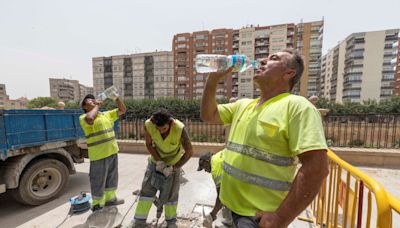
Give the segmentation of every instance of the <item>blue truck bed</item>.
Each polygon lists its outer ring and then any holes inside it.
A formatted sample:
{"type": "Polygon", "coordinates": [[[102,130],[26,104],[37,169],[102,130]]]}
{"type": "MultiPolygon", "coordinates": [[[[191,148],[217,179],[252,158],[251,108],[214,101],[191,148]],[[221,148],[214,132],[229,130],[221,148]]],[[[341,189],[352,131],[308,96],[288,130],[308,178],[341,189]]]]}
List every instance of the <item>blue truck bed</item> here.
{"type": "Polygon", "coordinates": [[[83,112],[80,110],[0,110],[0,157],[2,160],[15,155],[15,151],[29,147],[35,147],[54,142],[73,140],[85,137],[79,123],[79,117],[83,112]]]}

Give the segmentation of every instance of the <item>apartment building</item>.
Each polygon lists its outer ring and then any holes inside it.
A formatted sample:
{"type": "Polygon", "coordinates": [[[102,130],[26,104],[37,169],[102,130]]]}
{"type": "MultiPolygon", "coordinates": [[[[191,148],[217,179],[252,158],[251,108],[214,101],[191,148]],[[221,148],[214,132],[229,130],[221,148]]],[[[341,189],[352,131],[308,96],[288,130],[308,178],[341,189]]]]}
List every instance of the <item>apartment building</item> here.
{"type": "Polygon", "coordinates": [[[8,97],[6,93],[6,88],[5,84],[0,84],[0,109],[5,109],[6,103],[6,102],[8,99],[8,97]]]}
{"type": "Polygon", "coordinates": [[[394,66],[395,74],[394,78],[395,80],[394,84],[395,88],[394,91],[394,95],[399,96],[400,96],[400,44],[400,39],[399,37],[398,41],[393,44],[394,53],[393,53],[395,57],[393,58],[391,62],[394,66]]]}
{"type": "Polygon", "coordinates": [[[6,85],[4,84],[0,84],[0,110],[3,109],[26,109],[27,107],[28,99],[24,97],[19,98],[14,100],[10,99],[6,92],[6,85]]]}
{"type": "MultiPolygon", "coordinates": [[[[210,31],[200,31],[192,33],[184,33],[175,35],[172,42],[174,62],[173,64],[174,68],[174,81],[175,85],[174,92],[174,96],[184,99],[200,99],[202,95],[206,79],[206,75],[197,73],[194,66],[195,64],[195,57],[199,54],[208,54],[210,53],[226,55],[232,54],[232,29],[217,29],[210,31]]],[[[232,78],[228,77],[222,82],[220,82],[217,88],[217,98],[228,97],[232,97],[232,78]]]]}
{"type": "Polygon", "coordinates": [[[27,109],[28,105],[28,99],[24,97],[21,97],[17,99],[9,99],[7,100],[5,109],[27,109]]]}
{"type": "Polygon", "coordinates": [[[296,25],[296,31],[294,41],[295,42],[294,47],[300,51],[304,58],[304,64],[305,66],[304,71],[299,83],[294,87],[293,93],[308,97],[312,95],[319,95],[320,87],[320,73],[321,63],[322,49],[324,21],[313,21],[315,22],[300,23],[296,25]]]}
{"type": "Polygon", "coordinates": [[[93,87],[83,86],[85,85],[79,84],[79,88],[80,96],[79,100],[82,100],[87,94],[91,94],[95,93],[93,91],[93,87]]]}
{"type": "MultiPolygon", "coordinates": [[[[201,31],[190,33],[186,33],[176,34],[173,39],[174,67],[175,91],[174,95],[184,99],[200,98],[204,87],[204,81],[207,74],[199,74],[194,70],[195,58],[197,54],[207,53],[228,55],[233,54],[243,54],[252,59],[257,59],[266,57],[271,53],[290,47],[298,48],[305,59],[305,70],[300,82],[294,89],[294,93],[306,96],[317,94],[319,90],[319,75],[323,33],[323,21],[310,22],[295,24],[288,24],[265,26],[248,26],[238,29],[218,29],[210,31],[201,31]]],[[[259,96],[259,90],[254,86],[253,81],[254,71],[249,70],[242,73],[233,73],[231,77],[227,77],[224,82],[220,83],[217,90],[217,97],[246,97],[251,98],[259,96]]]]}
{"type": "Polygon", "coordinates": [[[80,85],[78,80],[63,79],[53,78],[49,78],[50,90],[50,97],[61,100],[65,101],[72,100],[80,100],[82,96],[81,95],[80,91],[81,85],[80,85]]]}
{"type": "Polygon", "coordinates": [[[321,67],[321,80],[323,75],[331,75],[330,79],[324,78],[324,87],[321,87],[321,95],[335,102],[361,102],[365,100],[375,100],[380,101],[388,98],[395,94],[395,79],[396,67],[398,60],[398,47],[396,44],[399,38],[399,29],[354,33],[350,35],[327,53],[322,59],[327,59],[332,56],[332,68],[321,67]]]}
{"type": "Polygon", "coordinates": [[[106,57],[95,57],[92,59],[93,73],[93,91],[96,95],[100,93],[105,89],[113,85],[117,88],[119,95],[125,99],[140,99],[147,98],[151,99],[163,97],[173,96],[174,92],[173,63],[173,57],[172,52],[164,51],[155,51],[157,52],[142,53],[127,55],[121,55],[106,57]]]}

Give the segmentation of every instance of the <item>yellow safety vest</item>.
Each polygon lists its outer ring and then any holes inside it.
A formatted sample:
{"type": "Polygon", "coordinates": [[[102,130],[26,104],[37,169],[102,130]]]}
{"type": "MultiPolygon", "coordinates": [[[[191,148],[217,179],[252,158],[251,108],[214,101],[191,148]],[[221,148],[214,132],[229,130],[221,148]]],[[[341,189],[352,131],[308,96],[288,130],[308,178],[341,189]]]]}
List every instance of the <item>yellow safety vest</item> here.
{"type": "Polygon", "coordinates": [[[118,118],[118,108],[113,110],[104,112],[100,112],[97,116],[92,125],[87,124],[85,120],[86,114],[83,114],[79,117],[81,126],[83,130],[86,137],[86,141],[88,148],[88,155],[90,160],[93,161],[99,160],[105,158],[118,152],[118,146],[115,138],[114,127],[114,123],[118,118]]]}
{"type": "Polygon", "coordinates": [[[219,187],[221,184],[222,171],[223,159],[223,152],[224,150],[221,151],[215,154],[211,157],[211,163],[210,161],[211,167],[211,171],[212,177],[216,186],[219,187]]]}
{"type": "MultiPolygon", "coordinates": [[[[170,131],[167,137],[163,139],[160,133],[155,124],[152,123],[150,119],[145,121],[145,126],[147,131],[150,135],[152,139],[156,149],[160,157],[166,164],[171,166],[176,164],[180,159],[185,152],[182,146],[181,141],[181,137],[184,125],[180,120],[174,119],[170,127],[171,127],[170,131]]],[[[155,163],[155,159],[151,156],[151,160],[155,163]]]]}
{"type": "Polygon", "coordinates": [[[220,105],[218,108],[221,119],[225,124],[231,123],[231,131],[224,155],[222,178],[220,194],[220,201],[235,213],[245,216],[253,216],[259,211],[275,211],[284,199],[291,187],[297,164],[297,155],[303,152],[327,148],[320,116],[315,107],[303,97],[292,95],[288,93],[284,93],[270,99],[259,106],[255,107],[259,100],[242,99],[233,104],[220,105]]]}

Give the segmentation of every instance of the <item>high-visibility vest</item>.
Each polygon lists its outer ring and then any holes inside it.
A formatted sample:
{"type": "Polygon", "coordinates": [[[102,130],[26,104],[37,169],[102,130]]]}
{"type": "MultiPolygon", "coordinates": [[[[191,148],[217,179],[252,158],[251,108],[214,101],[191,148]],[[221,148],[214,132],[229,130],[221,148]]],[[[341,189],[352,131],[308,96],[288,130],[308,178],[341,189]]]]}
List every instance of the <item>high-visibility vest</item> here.
{"type": "Polygon", "coordinates": [[[220,117],[224,121],[224,110],[233,110],[225,113],[235,113],[231,116],[227,115],[225,119],[231,117],[231,132],[224,153],[222,178],[221,182],[220,197],[221,202],[234,212],[243,216],[253,216],[259,211],[275,212],[286,196],[291,187],[298,161],[295,148],[298,144],[292,136],[297,130],[291,120],[295,116],[303,116],[301,123],[305,123],[307,132],[302,132],[302,137],[310,150],[326,148],[325,138],[319,113],[305,98],[284,93],[270,99],[256,108],[259,99],[250,100],[250,99],[241,100],[236,104],[219,107],[220,117]]]}
{"type": "MultiPolygon", "coordinates": [[[[185,152],[182,146],[181,141],[181,137],[184,126],[182,122],[176,119],[173,120],[170,126],[170,130],[168,135],[164,140],[162,137],[156,125],[152,123],[150,119],[145,121],[145,126],[147,131],[150,135],[153,141],[156,150],[160,157],[166,164],[171,166],[176,164],[180,159],[185,152]]],[[[155,162],[155,158],[151,157],[151,161],[155,162]]]]}
{"type": "Polygon", "coordinates": [[[216,186],[219,187],[221,183],[223,158],[223,152],[224,150],[221,151],[215,154],[211,157],[210,166],[211,164],[211,172],[213,180],[216,186]]]}
{"type": "Polygon", "coordinates": [[[102,159],[112,155],[118,152],[118,146],[115,138],[114,127],[114,123],[118,118],[117,109],[105,112],[100,112],[97,116],[92,125],[87,124],[85,120],[86,114],[82,114],[80,117],[80,123],[86,137],[86,141],[88,148],[88,155],[90,160],[94,161],[102,159]]]}

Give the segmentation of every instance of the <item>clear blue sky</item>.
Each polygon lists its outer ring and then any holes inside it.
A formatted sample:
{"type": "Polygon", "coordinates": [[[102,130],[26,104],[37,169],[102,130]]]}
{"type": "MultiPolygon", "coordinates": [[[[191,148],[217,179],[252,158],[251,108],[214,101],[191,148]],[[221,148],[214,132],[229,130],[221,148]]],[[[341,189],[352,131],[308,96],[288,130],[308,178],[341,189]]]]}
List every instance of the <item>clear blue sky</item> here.
{"type": "Polygon", "coordinates": [[[91,58],[97,56],[106,56],[158,50],[171,50],[172,38],[174,34],[178,33],[219,28],[239,28],[248,24],[270,25],[284,23],[299,23],[302,18],[304,22],[325,19],[325,27],[323,49],[324,53],[353,32],[380,30],[400,27],[400,0],[363,1],[359,0],[305,0],[273,1],[205,0],[199,1],[169,0],[142,1],[128,0],[121,1],[85,0],[33,0],[0,0],[0,83],[6,83],[8,93],[12,99],[22,96],[33,98],[39,96],[49,96],[49,77],[62,77],[75,79],[86,85],[92,86],[92,73],[91,58]]]}

